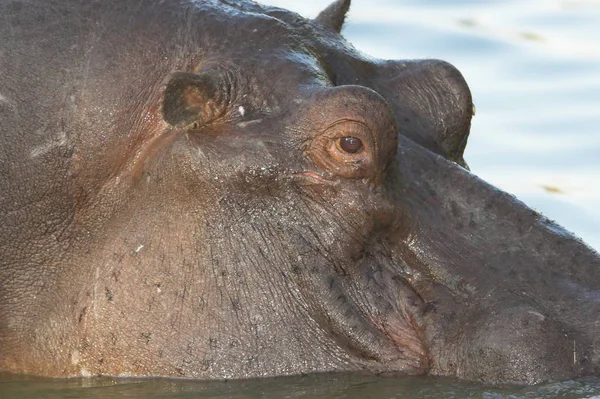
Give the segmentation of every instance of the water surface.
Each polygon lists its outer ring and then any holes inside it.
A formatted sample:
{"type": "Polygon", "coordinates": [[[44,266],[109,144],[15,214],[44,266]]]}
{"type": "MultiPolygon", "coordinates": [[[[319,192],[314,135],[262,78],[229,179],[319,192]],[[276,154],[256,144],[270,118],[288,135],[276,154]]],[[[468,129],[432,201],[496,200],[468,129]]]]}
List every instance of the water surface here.
{"type": "Polygon", "coordinates": [[[393,378],[387,377],[360,376],[348,374],[326,374],[317,375],[245,381],[211,382],[188,381],[159,379],[116,379],[106,378],[63,380],[25,380],[14,377],[0,375],[0,399],[17,398],[40,399],[120,399],[124,398],[147,399],[167,398],[172,399],[273,399],[290,398],[339,399],[424,399],[433,398],[456,399],[476,398],[493,399],[532,399],[577,398],[600,399],[600,379],[589,379],[552,383],[531,387],[496,387],[492,388],[450,379],[414,377],[393,378]]]}

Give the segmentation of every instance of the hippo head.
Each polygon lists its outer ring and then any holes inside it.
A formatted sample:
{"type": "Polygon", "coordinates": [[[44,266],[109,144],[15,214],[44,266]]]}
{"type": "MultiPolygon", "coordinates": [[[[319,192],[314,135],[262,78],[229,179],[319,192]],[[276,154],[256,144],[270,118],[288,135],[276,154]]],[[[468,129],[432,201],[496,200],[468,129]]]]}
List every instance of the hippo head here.
{"type": "MultiPolygon", "coordinates": [[[[363,371],[447,375],[490,382],[533,382],[599,373],[600,261],[596,253],[561,228],[467,171],[463,156],[473,112],[470,90],[458,70],[442,60],[384,61],[358,54],[339,34],[350,1],[338,0],[311,22],[285,10],[243,2],[158,2],[142,10],[120,3],[89,11],[106,29],[88,57],[77,61],[86,66],[86,81],[77,86],[77,106],[58,119],[70,123],[69,150],[56,155],[67,159],[60,205],[70,217],[52,257],[27,263],[22,274],[44,281],[43,285],[12,279],[2,304],[0,339],[9,349],[0,369],[50,375],[154,375],[199,378],[240,378],[326,371],[363,371]],[[39,310],[34,320],[10,309],[19,293],[39,310]]],[[[3,265],[2,276],[12,276],[3,265]]]]}

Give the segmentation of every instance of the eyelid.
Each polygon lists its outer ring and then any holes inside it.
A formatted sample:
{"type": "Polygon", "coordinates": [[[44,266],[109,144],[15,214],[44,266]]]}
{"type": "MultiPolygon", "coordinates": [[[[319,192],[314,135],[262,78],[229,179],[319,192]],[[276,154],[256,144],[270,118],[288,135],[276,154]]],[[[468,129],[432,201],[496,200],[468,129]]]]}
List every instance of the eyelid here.
{"type": "MultiPolygon", "coordinates": [[[[367,138],[372,141],[372,135],[370,129],[364,123],[354,120],[350,120],[344,119],[335,122],[329,126],[324,130],[324,135],[333,130],[336,132],[339,128],[339,134],[332,134],[331,137],[339,138],[359,135],[367,138]]],[[[357,137],[358,138],[362,139],[361,137],[357,137]]]]}

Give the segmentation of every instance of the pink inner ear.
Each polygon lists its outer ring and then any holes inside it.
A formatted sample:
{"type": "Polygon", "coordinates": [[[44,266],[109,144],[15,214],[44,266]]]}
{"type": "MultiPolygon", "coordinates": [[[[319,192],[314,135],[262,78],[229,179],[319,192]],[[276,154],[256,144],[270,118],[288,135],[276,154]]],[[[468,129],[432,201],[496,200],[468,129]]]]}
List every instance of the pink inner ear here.
{"type": "Polygon", "coordinates": [[[163,108],[163,115],[166,122],[177,127],[184,127],[196,123],[199,127],[218,118],[225,112],[228,100],[224,87],[226,83],[218,73],[205,72],[200,74],[184,73],[175,73],[166,88],[164,97],[163,108]]]}
{"type": "Polygon", "coordinates": [[[203,92],[199,90],[197,86],[188,86],[182,93],[183,104],[187,107],[191,109],[196,109],[200,110],[200,108],[208,101],[205,97],[203,92]]]}

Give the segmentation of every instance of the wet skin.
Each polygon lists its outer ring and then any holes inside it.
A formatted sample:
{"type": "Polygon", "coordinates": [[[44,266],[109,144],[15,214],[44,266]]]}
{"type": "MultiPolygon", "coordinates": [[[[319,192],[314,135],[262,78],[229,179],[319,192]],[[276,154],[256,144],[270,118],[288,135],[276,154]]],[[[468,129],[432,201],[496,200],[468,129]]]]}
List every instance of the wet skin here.
{"type": "Polygon", "coordinates": [[[463,157],[473,109],[469,88],[455,67],[438,60],[385,61],[359,54],[339,34],[350,1],[336,1],[312,22],[288,11],[242,1],[71,1],[1,1],[0,7],[0,174],[0,371],[62,377],[81,375],[132,375],[198,378],[245,378],[331,371],[451,375],[479,381],[528,383],[600,374],[600,258],[596,252],[511,196],[483,182],[465,168],[463,157]]]}

